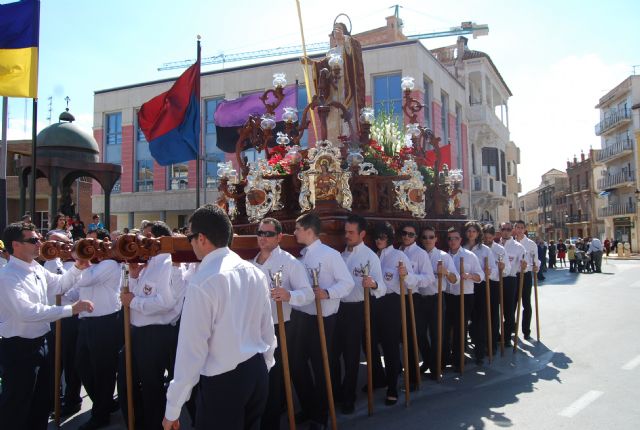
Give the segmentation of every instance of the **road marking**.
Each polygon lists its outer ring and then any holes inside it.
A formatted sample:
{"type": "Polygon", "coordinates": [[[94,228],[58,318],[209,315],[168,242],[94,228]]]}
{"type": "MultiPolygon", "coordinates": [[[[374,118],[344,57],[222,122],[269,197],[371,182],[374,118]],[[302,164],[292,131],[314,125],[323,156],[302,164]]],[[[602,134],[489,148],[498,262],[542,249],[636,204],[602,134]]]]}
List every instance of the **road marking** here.
{"type": "Polygon", "coordinates": [[[566,408],[561,411],[559,415],[570,418],[574,417],[577,414],[583,409],[587,407],[591,403],[601,396],[604,392],[592,390],[582,396],[566,408]]]}
{"type": "Polygon", "coordinates": [[[623,366],[622,367],[623,370],[632,370],[639,365],[640,365],[640,355],[639,355],[627,363],[623,366]]]}

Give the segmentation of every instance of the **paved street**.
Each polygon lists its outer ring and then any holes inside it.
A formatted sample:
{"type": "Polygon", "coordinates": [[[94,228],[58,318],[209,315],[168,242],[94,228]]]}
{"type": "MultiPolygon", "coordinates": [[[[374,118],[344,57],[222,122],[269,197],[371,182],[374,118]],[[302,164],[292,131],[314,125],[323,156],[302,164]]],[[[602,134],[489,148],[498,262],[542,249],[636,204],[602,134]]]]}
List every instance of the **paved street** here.
{"type": "MultiPolygon", "coordinates": [[[[424,381],[420,392],[412,394],[412,404],[407,410],[402,402],[392,407],[383,406],[384,390],[377,390],[374,417],[366,417],[366,396],[361,393],[355,415],[339,417],[339,427],[343,429],[488,429],[510,427],[521,429],[608,429],[637,428],[640,421],[640,407],[637,402],[640,379],[640,344],[637,340],[638,308],[640,301],[640,261],[609,261],[603,267],[603,274],[573,274],[564,269],[547,272],[547,280],[540,285],[541,342],[521,342],[522,350],[515,354],[509,349],[502,358],[496,357],[493,363],[480,367],[468,363],[463,377],[448,371],[442,383],[424,381]]],[[[63,429],[74,429],[88,418],[89,399],[85,398],[83,413],[63,424],[63,429]]],[[[112,429],[124,428],[119,414],[113,416],[112,429]]]]}

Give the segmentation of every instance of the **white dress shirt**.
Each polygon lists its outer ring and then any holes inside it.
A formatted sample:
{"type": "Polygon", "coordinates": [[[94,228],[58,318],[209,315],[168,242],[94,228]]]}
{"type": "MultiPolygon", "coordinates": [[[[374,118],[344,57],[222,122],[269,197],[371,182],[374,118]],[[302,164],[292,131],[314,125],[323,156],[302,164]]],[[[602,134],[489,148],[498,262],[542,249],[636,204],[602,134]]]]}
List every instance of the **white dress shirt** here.
{"type": "MultiPolygon", "coordinates": [[[[271,288],[275,288],[271,276],[282,270],[281,287],[287,289],[290,294],[290,298],[289,302],[283,301],[282,304],[284,321],[290,321],[291,306],[303,306],[312,303],[315,298],[306,270],[302,263],[286,251],[282,250],[278,245],[271,253],[267,259],[262,265],[257,262],[259,254],[252,260],[253,264],[261,270],[267,276],[271,288]]],[[[277,306],[275,301],[271,300],[272,317],[274,324],[278,324],[277,310],[277,306]]]]}
{"type": "Polygon", "coordinates": [[[474,281],[470,279],[461,280],[462,273],[460,273],[460,257],[464,258],[464,273],[475,274],[480,275],[480,281],[484,280],[484,273],[476,256],[474,253],[462,247],[461,246],[456,254],[450,253],[457,270],[460,275],[457,283],[448,283],[447,292],[454,295],[460,295],[460,281],[464,281],[464,294],[474,294],[474,281]]]}
{"type": "Polygon", "coordinates": [[[386,287],[386,294],[390,294],[394,293],[400,295],[400,280],[398,270],[399,262],[402,262],[406,268],[408,273],[405,277],[404,280],[406,288],[411,288],[413,289],[418,282],[418,278],[413,271],[411,262],[406,254],[402,251],[394,248],[392,244],[381,251],[380,258],[380,262],[383,276],[386,287]]]}
{"type": "Polygon", "coordinates": [[[121,309],[121,303],[119,295],[122,279],[122,271],[119,263],[113,260],[104,260],[84,270],[81,279],[76,283],[75,288],[79,294],[79,298],[83,300],[90,300],[94,305],[94,309],[93,313],[81,312],[79,318],[92,317],[96,317],[113,314],[121,309]]]}
{"type": "MultiPolygon", "coordinates": [[[[322,312],[324,317],[337,313],[341,299],[349,295],[354,287],[354,282],[345,263],[339,252],[323,244],[318,239],[301,251],[302,256],[301,261],[307,270],[308,278],[313,288],[313,279],[310,269],[319,269],[319,273],[318,277],[319,287],[328,291],[330,298],[321,300],[322,312]]],[[[294,306],[295,309],[310,315],[317,315],[315,303],[311,303],[303,306],[294,306]]]]}
{"type": "Polygon", "coordinates": [[[538,248],[536,243],[530,239],[526,235],[520,240],[515,239],[524,247],[526,252],[525,256],[525,260],[527,263],[527,268],[525,272],[530,272],[533,267],[534,260],[539,268],[540,266],[540,262],[538,254],[538,248]]]}
{"type": "Polygon", "coordinates": [[[603,246],[599,238],[593,238],[589,244],[588,253],[596,252],[599,251],[603,251],[603,246]]]}
{"type": "Polygon", "coordinates": [[[508,257],[507,259],[509,263],[509,270],[507,270],[505,266],[504,276],[510,276],[514,277],[519,275],[520,271],[521,262],[525,255],[526,251],[524,247],[517,241],[513,238],[509,238],[508,240],[502,241],[504,249],[508,257]]]}
{"type": "Polygon", "coordinates": [[[49,298],[58,294],[63,294],[73,286],[81,276],[81,270],[73,267],[63,275],[54,274],[45,269],[35,261],[29,263],[12,256],[6,266],[0,269],[0,336],[4,338],[17,337],[33,339],[44,335],[50,331],[50,323],[64,317],[72,316],[72,305],[54,306],[50,304],[49,298]]]}
{"type": "Polygon", "coordinates": [[[168,389],[165,415],[168,420],[178,420],[183,405],[190,397],[193,386],[198,382],[200,375],[213,376],[229,372],[258,353],[263,354],[268,369],[273,366],[276,341],[271,313],[270,295],[267,277],[256,267],[226,247],[217,249],[206,255],[191,279],[187,289],[178,343],[174,377],[168,389]]]}
{"type": "MultiPolygon", "coordinates": [[[[436,282],[431,290],[434,291],[430,294],[437,294],[437,267],[440,260],[443,262],[443,267],[450,273],[454,274],[456,279],[454,283],[460,282],[459,281],[460,276],[452,258],[447,252],[441,250],[436,247],[427,252],[431,260],[433,271],[436,277],[436,282]]],[[[447,277],[443,277],[443,285],[442,290],[447,292],[449,282],[447,277]]]]}
{"type": "Polygon", "coordinates": [[[135,296],[130,304],[131,314],[131,325],[138,327],[150,325],[164,325],[171,324],[175,319],[175,300],[171,288],[172,263],[170,254],[162,253],[149,259],[146,267],[142,269],[137,279],[130,278],[129,285],[130,291],[135,296]]]}
{"type": "Polygon", "coordinates": [[[403,251],[409,258],[412,264],[413,271],[418,280],[416,287],[421,295],[429,295],[433,294],[434,285],[436,285],[436,293],[437,291],[437,287],[436,280],[430,258],[426,251],[420,247],[415,242],[409,246],[404,248],[403,251]]]}
{"type": "Polygon", "coordinates": [[[183,263],[177,266],[172,265],[171,272],[171,277],[170,288],[175,303],[171,311],[169,311],[172,316],[170,324],[175,325],[181,316],[186,292],[186,288],[190,279],[197,267],[198,263],[183,263]]]}
{"type": "Polygon", "coordinates": [[[499,281],[499,269],[498,264],[501,260],[504,265],[503,276],[511,271],[511,267],[510,262],[506,255],[506,250],[502,245],[492,242],[490,246],[488,244],[487,246],[492,252],[496,266],[496,272],[495,277],[492,272],[490,279],[497,282],[499,281]]]}
{"type": "MultiPolygon", "coordinates": [[[[470,249],[476,256],[484,273],[485,269],[485,261],[489,261],[490,279],[498,280],[498,269],[494,255],[490,248],[483,244],[477,244],[470,249]]],[[[485,276],[481,277],[484,281],[485,276]]]]}
{"type": "MultiPolygon", "coordinates": [[[[61,275],[74,266],[75,262],[71,261],[62,262],[60,258],[57,257],[53,259],[45,261],[43,267],[49,271],[49,272],[61,275]]],[[[61,299],[61,305],[72,304],[79,300],[79,294],[75,287],[73,287],[64,294],[61,299]]],[[[50,303],[55,303],[55,295],[49,295],[48,298],[50,303]]]]}
{"type": "Polygon", "coordinates": [[[362,283],[365,265],[369,267],[369,275],[377,284],[377,288],[371,289],[370,294],[377,298],[386,295],[386,288],[379,258],[363,241],[361,243],[353,247],[352,251],[346,250],[342,253],[342,256],[355,284],[355,286],[347,296],[341,299],[341,302],[349,303],[360,302],[364,301],[364,290],[362,283]]]}

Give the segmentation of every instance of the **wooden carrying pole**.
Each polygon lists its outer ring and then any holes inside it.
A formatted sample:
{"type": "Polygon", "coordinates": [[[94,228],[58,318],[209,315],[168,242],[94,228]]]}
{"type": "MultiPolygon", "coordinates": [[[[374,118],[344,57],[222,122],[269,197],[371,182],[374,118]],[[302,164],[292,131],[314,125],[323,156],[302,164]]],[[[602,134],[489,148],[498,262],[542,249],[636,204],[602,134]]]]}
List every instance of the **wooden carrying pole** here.
{"type": "Polygon", "coordinates": [[[464,373],[465,354],[466,332],[465,303],[464,305],[464,258],[460,256],[460,335],[459,344],[460,352],[459,363],[460,373],[464,373]]]}
{"type": "MultiPolygon", "coordinates": [[[[61,400],[60,396],[61,384],[61,380],[62,348],[62,322],[59,318],[55,323],[55,340],[54,387],[54,420],[56,427],[60,428],[61,418],[61,400]]],[[[56,306],[61,306],[61,301],[62,295],[58,293],[55,297],[55,302],[56,306]]]]}
{"type": "Polygon", "coordinates": [[[373,394],[373,382],[372,359],[371,321],[370,310],[370,295],[368,289],[364,289],[364,311],[365,333],[365,347],[367,366],[367,390],[368,412],[369,417],[373,414],[374,401],[373,394]]]}
{"type": "Polygon", "coordinates": [[[408,295],[409,315],[412,333],[412,342],[414,363],[415,363],[414,369],[416,377],[416,388],[420,389],[421,384],[420,371],[418,344],[416,323],[415,316],[415,310],[413,296],[413,291],[409,287],[408,291],[408,295]]]}
{"type": "MultiPolygon", "coordinates": [[[[503,287],[503,270],[501,266],[499,266],[499,283],[500,317],[500,346],[501,356],[504,356],[505,337],[504,328],[504,297],[503,292],[504,294],[503,287]]],[[[500,264],[502,261],[502,255],[500,258],[500,264]]]]}
{"type": "MultiPolygon", "coordinates": [[[[400,301],[401,321],[403,349],[404,372],[405,394],[405,406],[409,407],[410,401],[410,384],[409,380],[410,374],[409,375],[408,344],[407,326],[406,315],[406,301],[405,303],[406,290],[404,282],[404,276],[399,275],[400,293],[400,301]]],[[[399,268],[404,266],[401,260],[399,263],[399,268]]]]}
{"type": "Polygon", "coordinates": [[[489,359],[489,363],[491,363],[493,358],[493,346],[492,331],[491,314],[490,291],[491,280],[490,279],[491,272],[489,262],[489,257],[485,257],[485,294],[486,308],[487,330],[487,341],[486,346],[488,354],[489,359]]]}
{"type": "MultiPolygon", "coordinates": [[[[131,340],[130,313],[130,307],[126,305],[123,305],[124,315],[124,331],[125,353],[126,386],[127,398],[127,422],[129,430],[134,430],[135,427],[133,388],[132,357],[131,349],[132,345],[131,340]]],[[[127,263],[122,266],[123,274],[122,293],[129,293],[129,267],[127,263]]]]}
{"type": "Polygon", "coordinates": [[[278,326],[280,341],[280,350],[282,358],[282,364],[284,381],[287,410],[289,425],[290,430],[296,430],[295,420],[291,381],[287,343],[284,317],[283,312],[283,305],[281,301],[276,301],[276,305],[278,321],[278,326]]]}
{"type": "Polygon", "coordinates": [[[516,317],[515,331],[513,347],[513,352],[515,353],[517,349],[519,328],[520,323],[521,307],[522,298],[524,282],[524,275],[525,269],[521,267],[519,283],[518,292],[517,302],[516,317]]]}
{"type": "Polygon", "coordinates": [[[537,341],[540,342],[540,327],[539,318],[538,295],[538,282],[536,270],[537,267],[535,259],[535,254],[532,254],[533,264],[533,269],[532,273],[534,289],[535,307],[536,327],[537,341]]]}
{"type": "Polygon", "coordinates": [[[436,365],[437,381],[440,382],[442,373],[442,315],[443,311],[442,300],[442,278],[441,269],[443,265],[443,261],[439,259],[437,266],[437,278],[438,280],[437,285],[438,289],[437,304],[437,351],[436,365]]]}
{"type": "MultiPolygon", "coordinates": [[[[323,365],[327,395],[330,417],[333,430],[337,430],[337,422],[332,387],[326,338],[321,302],[320,298],[316,297],[315,300],[320,343],[323,365]]],[[[318,277],[318,273],[313,271],[313,288],[319,288],[318,277]]]]}

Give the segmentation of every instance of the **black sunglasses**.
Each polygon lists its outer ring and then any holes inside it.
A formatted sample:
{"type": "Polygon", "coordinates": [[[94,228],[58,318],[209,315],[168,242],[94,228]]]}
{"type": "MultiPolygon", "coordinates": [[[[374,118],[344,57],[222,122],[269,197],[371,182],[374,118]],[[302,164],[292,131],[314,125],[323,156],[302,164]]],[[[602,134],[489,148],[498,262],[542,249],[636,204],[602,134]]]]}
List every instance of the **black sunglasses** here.
{"type": "Polygon", "coordinates": [[[41,240],[41,239],[36,237],[32,237],[27,239],[23,239],[19,242],[25,243],[29,243],[34,245],[42,241],[41,240]]]}
{"type": "Polygon", "coordinates": [[[401,236],[409,236],[407,237],[412,238],[416,237],[416,233],[413,232],[403,231],[401,232],[401,236]]]}
{"type": "Polygon", "coordinates": [[[274,237],[278,235],[278,233],[274,231],[269,231],[257,230],[256,235],[259,237],[267,237],[271,238],[274,237]]]}
{"type": "Polygon", "coordinates": [[[434,235],[425,235],[421,237],[423,241],[424,240],[430,240],[435,239],[436,236],[434,235]]]}
{"type": "Polygon", "coordinates": [[[187,235],[187,237],[188,241],[190,242],[200,234],[201,233],[193,233],[193,232],[187,235]]]}

